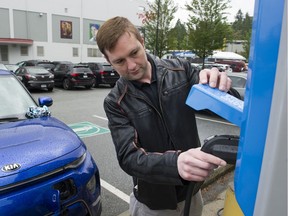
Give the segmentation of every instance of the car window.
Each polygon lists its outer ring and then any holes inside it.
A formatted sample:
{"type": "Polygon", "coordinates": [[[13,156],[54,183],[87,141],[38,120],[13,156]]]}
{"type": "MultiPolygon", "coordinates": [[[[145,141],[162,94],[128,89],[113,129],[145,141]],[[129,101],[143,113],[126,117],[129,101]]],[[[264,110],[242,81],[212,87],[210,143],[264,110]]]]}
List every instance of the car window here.
{"type": "Polygon", "coordinates": [[[28,70],[30,74],[35,75],[39,74],[48,73],[48,71],[46,69],[42,68],[35,67],[31,67],[26,69],[28,70]]]}
{"type": "Polygon", "coordinates": [[[79,72],[87,72],[85,73],[90,72],[92,71],[88,68],[84,67],[77,67],[73,69],[74,71],[79,72]]]}
{"type": "Polygon", "coordinates": [[[25,114],[28,110],[29,106],[33,106],[37,105],[35,103],[19,82],[14,76],[1,76],[0,79],[0,93],[1,91],[0,98],[1,103],[0,110],[0,118],[16,116],[19,117],[25,115],[25,114]]]}
{"type": "Polygon", "coordinates": [[[111,65],[103,65],[103,69],[106,70],[112,70],[113,69],[111,65]]]}

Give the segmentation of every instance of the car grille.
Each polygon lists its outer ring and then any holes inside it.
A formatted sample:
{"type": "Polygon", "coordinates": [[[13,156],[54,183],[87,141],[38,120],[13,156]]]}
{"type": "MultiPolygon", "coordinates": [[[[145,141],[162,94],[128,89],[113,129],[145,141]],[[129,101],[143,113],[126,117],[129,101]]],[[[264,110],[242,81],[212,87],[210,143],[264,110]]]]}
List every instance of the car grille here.
{"type": "Polygon", "coordinates": [[[32,184],[38,182],[42,182],[46,180],[48,178],[50,178],[60,173],[65,172],[65,170],[69,169],[73,169],[81,165],[85,159],[86,158],[86,154],[85,152],[82,156],[71,163],[70,163],[65,166],[50,172],[37,176],[31,179],[27,179],[27,180],[8,185],[7,185],[0,187],[0,193],[4,193],[10,191],[16,190],[27,185],[32,184]]]}

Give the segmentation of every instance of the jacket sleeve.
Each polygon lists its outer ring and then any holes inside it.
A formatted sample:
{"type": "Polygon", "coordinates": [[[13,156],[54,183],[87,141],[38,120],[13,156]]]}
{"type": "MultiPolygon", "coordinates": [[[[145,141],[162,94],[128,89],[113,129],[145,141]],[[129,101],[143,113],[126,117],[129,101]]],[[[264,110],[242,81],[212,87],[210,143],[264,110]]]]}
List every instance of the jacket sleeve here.
{"type": "Polygon", "coordinates": [[[168,151],[163,153],[153,152],[147,152],[142,148],[137,145],[137,133],[125,113],[121,109],[118,104],[113,101],[117,100],[112,100],[107,97],[104,102],[104,107],[107,117],[109,121],[108,125],[111,132],[112,137],[115,147],[119,164],[124,171],[128,174],[132,176],[150,183],[158,184],[179,185],[183,185],[183,182],[181,178],[178,173],[177,162],[179,151],[168,151]]]}

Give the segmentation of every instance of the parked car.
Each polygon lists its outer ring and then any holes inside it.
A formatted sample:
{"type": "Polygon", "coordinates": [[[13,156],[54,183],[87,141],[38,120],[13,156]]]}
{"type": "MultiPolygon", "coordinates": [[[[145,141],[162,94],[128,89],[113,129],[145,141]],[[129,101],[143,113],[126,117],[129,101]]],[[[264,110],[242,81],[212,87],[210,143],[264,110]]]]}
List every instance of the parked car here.
{"type": "Polygon", "coordinates": [[[240,95],[242,100],[244,100],[245,93],[246,87],[247,77],[247,73],[243,72],[241,73],[237,73],[233,72],[231,73],[227,73],[228,77],[232,80],[232,86],[240,95]]]}
{"type": "Polygon", "coordinates": [[[61,86],[65,89],[68,90],[73,88],[74,87],[84,86],[87,90],[93,87],[95,82],[95,78],[93,73],[87,65],[77,64],[76,65],[69,63],[58,63],[52,71],[54,75],[55,86],[56,85],[61,86]]]}
{"type": "Polygon", "coordinates": [[[112,87],[114,87],[116,82],[119,78],[120,77],[119,75],[113,68],[110,63],[104,62],[100,63],[94,62],[89,62],[87,63],[81,63],[89,66],[89,67],[92,71],[95,77],[95,82],[94,86],[97,87],[102,84],[107,84],[111,86],[112,87]]]}
{"type": "Polygon", "coordinates": [[[218,61],[214,63],[225,64],[231,65],[230,66],[232,70],[232,72],[242,72],[247,71],[247,67],[245,62],[244,61],[236,60],[220,60],[222,61],[218,61]]]}
{"type": "Polygon", "coordinates": [[[10,71],[14,72],[20,67],[18,65],[14,64],[5,64],[5,67],[10,71]]]}
{"type": "Polygon", "coordinates": [[[48,97],[38,97],[38,104],[24,86],[11,71],[0,70],[0,149],[1,153],[0,168],[0,190],[1,194],[0,199],[0,209],[1,215],[75,215],[84,216],[91,215],[100,216],[102,208],[100,193],[101,189],[99,171],[97,165],[83,142],[72,129],[62,122],[51,115],[48,108],[53,102],[52,98],[48,97]]]}
{"type": "Polygon", "coordinates": [[[54,75],[46,69],[42,67],[38,66],[21,66],[15,71],[15,75],[19,78],[28,89],[47,89],[48,91],[52,91],[54,87],[54,75]]]}
{"type": "Polygon", "coordinates": [[[55,66],[52,61],[46,60],[28,60],[26,61],[22,61],[17,63],[17,64],[19,67],[22,66],[39,66],[43,67],[48,70],[51,71],[55,66]]]}
{"type": "MultiPolygon", "coordinates": [[[[226,64],[215,63],[211,62],[208,62],[204,64],[204,68],[207,68],[212,69],[210,68],[215,67],[219,69],[219,71],[224,72],[224,71],[227,72],[232,72],[232,68],[231,70],[230,65],[226,64]]],[[[203,66],[201,65],[203,64],[197,63],[191,63],[191,65],[193,68],[197,68],[197,69],[201,70],[203,66]]]]}

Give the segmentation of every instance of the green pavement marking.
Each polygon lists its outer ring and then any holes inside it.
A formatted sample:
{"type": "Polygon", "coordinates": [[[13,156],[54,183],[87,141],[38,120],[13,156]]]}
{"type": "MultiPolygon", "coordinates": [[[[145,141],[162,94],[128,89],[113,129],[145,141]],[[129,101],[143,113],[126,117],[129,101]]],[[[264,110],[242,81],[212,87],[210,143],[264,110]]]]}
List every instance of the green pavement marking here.
{"type": "Polygon", "coordinates": [[[68,126],[81,138],[94,136],[103,134],[108,133],[110,133],[110,130],[106,128],[98,126],[98,125],[93,124],[90,122],[78,122],[80,123],[69,124],[68,126]]]}

